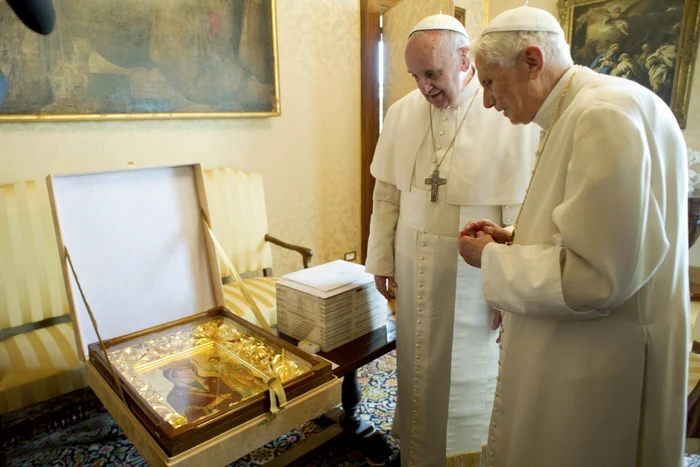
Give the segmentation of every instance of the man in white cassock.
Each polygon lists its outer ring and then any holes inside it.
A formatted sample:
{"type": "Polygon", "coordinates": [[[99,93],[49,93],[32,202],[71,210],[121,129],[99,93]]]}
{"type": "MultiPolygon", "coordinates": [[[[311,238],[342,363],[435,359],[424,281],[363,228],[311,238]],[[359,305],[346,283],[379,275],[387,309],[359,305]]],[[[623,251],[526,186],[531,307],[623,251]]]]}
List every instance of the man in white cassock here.
{"type": "Polygon", "coordinates": [[[388,111],[370,170],[376,180],[366,270],[374,275],[378,289],[388,298],[387,283],[396,284],[398,399],[392,433],[401,439],[401,466],[478,465],[486,439],[496,379],[498,351],[496,331],[501,316],[490,316],[481,292],[479,272],[460,261],[457,244],[460,227],[470,220],[487,218],[501,225],[512,225],[533,166],[538,129],[511,126],[494,111],[481,107],[482,91],[468,55],[469,39],[463,26],[451,16],[437,15],[421,20],[411,32],[405,52],[406,65],[419,87],[397,102],[388,111]]]}
{"type": "Polygon", "coordinates": [[[500,365],[485,464],[500,467],[677,467],[683,466],[689,332],[689,318],[686,148],[677,121],[667,105],[651,91],[631,81],[604,75],[573,65],[564,33],[554,17],[543,10],[522,6],[498,15],[484,30],[472,52],[484,91],[484,106],[501,111],[514,124],[535,122],[543,131],[534,173],[512,233],[485,221],[469,222],[460,234],[460,252],[467,263],[481,268],[485,300],[503,313],[500,365]]]}

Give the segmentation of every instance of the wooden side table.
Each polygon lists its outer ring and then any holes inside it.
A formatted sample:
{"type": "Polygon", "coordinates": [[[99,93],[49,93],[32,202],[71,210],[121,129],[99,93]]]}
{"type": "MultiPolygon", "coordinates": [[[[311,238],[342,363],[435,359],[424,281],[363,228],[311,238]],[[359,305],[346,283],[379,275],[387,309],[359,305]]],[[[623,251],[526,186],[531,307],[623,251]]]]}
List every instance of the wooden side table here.
{"type": "MultiPolygon", "coordinates": [[[[376,430],[372,425],[360,420],[357,409],[361,401],[362,391],[357,379],[357,369],[388,353],[396,348],[396,329],[393,315],[390,311],[387,315],[387,325],[328,352],[319,352],[318,355],[338,365],[332,372],[337,376],[343,378],[342,387],[342,409],[333,410],[317,420],[324,430],[267,463],[265,467],[304,466],[316,455],[318,451],[329,444],[343,441],[348,442],[365,455],[372,465],[384,465],[389,461],[392,451],[381,433],[376,430]]],[[[280,333],[281,338],[295,345],[299,344],[298,340],[280,333]]]]}

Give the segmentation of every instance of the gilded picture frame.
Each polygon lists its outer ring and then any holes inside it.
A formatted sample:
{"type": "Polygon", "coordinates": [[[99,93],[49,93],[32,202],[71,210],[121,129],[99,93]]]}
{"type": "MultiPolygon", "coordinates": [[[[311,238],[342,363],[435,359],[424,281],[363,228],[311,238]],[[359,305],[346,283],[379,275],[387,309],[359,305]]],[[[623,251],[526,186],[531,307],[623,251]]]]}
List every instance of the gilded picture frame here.
{"type": "Polygon", "coordinates": [[[668,104],[676,117],[681,128],[686,128],[688,110],[698,44],[700,24],[700,8],[697,0],[559,0],[558,5],[561,24],[566,34],[575,63],[589,67],[599,72],[623,77],[638,82],[653,91],[668,104]]]}
{"type": "Polygon", "coordinates": [[[56,121],[273,117],[281,114],[277,33],[276,0],[160,0],[149,2],[138,0],[98,0],[91,2],[55,2],[56,28],[49,36],[41,36],[22,26],[5,2],[0,2],[0,71],[7,77],[9,84],[5,100],[0,106],[0,122],[31,121],[56,121]]]}
{"type": "MultiPolygon", "coordinates": [[[[263,338],[257,337],[227,317],[216,316],[204,318],[161,331],[126,339],[107,350],[110,366],[128,383],[130,390],[134,392],[165,422],[175,429],[200,422],[219,412],[240,406],[250,399],[275,388],[273,381],[287,384],[310,373],[312,369],[310,363],[283,349],[278,349],[263,338]]],[[[93,350],[100,347],[92,344],[93,350]]]]}

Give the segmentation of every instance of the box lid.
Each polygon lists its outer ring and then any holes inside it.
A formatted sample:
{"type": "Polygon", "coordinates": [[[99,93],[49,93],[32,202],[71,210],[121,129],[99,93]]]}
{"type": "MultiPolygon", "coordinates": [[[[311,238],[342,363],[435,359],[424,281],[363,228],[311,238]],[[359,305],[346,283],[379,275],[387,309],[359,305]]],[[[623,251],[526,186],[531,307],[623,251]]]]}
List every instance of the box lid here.
{"type": "Polygon", "coordinates": [[[80,356],[85,360],[88,354],[87,346],[98,339],[63,251],[67,250],[75,267],[80,283],[95,317],[102,339],[106,340],[193,315],[224,303],[214,251],[202,220],[202,213],[208,214],[200,165],[189,166],[131,170],[115,172],[57,176],[49,176],[48,182],[57,234],[80,356]]]}
{"type": "Polygon", "coordinates": [[[363,265],[340,260],[338,260],[284,275],[279,283],[285,286],[308,293],[321,298],[328,298],[370,283],[374,281],[373,275],[367,273],[363,265]]]}

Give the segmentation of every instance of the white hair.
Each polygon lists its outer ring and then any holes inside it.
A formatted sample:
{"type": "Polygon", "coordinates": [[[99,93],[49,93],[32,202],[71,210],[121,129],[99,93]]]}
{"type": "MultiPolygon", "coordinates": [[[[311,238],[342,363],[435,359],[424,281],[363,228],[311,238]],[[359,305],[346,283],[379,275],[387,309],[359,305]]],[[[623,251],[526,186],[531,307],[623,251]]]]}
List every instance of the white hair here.
{"type": "Polygon", "coordinates": [[[440,38],[439,45],[441,49],[449,53],[455,53],[462,48],[466,47],[470,47],[470,41],[468,37],[455,31],[449,30],[419,30],[410,35],[409,39],[428,33],[437,31],[441,33],[440,38]]]}
{"type": "Polygon", "coordinates": [[[512,32],[494,32],[483,35],[479,38],[470,52],[472,60],[479,54],[487,62],[495,63],[504,68],[514,67],[517,58],[524,48],[535,45],[541,49],[546,63],[550,66],[556,68],[570,68],[573,64],[570,49],[564,37],[560,34],[550,32],[530,31],[514,31],[512,32]]]}

